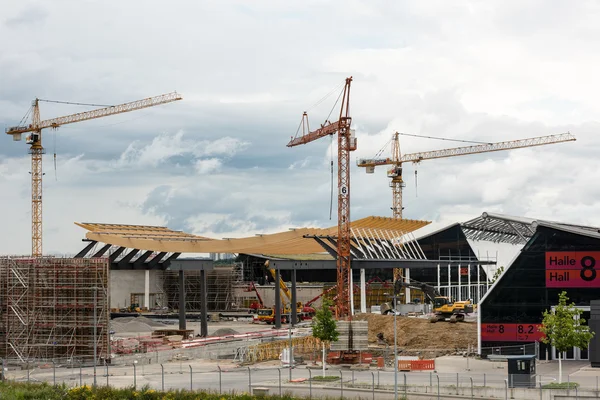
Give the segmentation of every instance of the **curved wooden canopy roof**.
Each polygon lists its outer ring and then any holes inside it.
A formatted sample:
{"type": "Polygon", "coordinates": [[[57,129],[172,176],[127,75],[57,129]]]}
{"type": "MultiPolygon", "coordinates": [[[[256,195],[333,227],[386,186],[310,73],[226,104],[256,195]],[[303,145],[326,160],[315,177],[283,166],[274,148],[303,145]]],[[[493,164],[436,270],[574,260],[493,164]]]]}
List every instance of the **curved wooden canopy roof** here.
{"type": "MultiPolygon", "coordinates": [[[[171,230],[165,227],[93,223],[76,223],[75,224],[87,230],[86,238],[94,241],[123,247],[149,251],[178,253],[233,253],[256,254],[279,254],[283,255],[320,253],[325,250],[313,239],[303,237],[306,235],[337,236],[337,226],[326,228],[299,228],[280,233],[257,235],[252,237],[229,239],[215,239],[171,230]]],[[[411,220],[372,216],[353,221],[351,225],[353,229],[359,228],[363,231],[374,230],[382,230],[396,232],[400,235],[414,231],[430,223],[430,221],[411,220]]]]}

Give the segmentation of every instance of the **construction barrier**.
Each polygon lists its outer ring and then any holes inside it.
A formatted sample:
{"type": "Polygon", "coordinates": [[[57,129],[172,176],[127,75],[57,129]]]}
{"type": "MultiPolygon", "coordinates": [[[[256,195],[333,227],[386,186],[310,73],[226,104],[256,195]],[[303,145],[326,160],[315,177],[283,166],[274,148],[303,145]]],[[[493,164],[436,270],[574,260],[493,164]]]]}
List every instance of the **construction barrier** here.
{"type": "Polygon", "coordinates": [[[398,360],[398,371],[414,371],[431,370],[435,370],[435,360],[398,360]]]}

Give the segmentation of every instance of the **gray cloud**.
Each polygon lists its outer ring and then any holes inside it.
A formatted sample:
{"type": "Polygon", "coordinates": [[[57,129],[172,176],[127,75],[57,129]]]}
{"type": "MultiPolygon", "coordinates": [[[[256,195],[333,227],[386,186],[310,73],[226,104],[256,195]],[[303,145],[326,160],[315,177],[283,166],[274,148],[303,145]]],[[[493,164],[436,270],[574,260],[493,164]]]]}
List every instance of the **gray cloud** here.
{"type": "MultiPolygon", "coordinates": [[[[313,128],[331,111],[333,97],[313,108],[316,102],[346,77],[353,74],[351,109],[360,147],[352,156],[352,218],[391,214],[391,195],[384,167],[371,176],[354,166],[356,158],[374,156],[396,131],[469,140],[500,141],[572,131],[578,142],[517,151],[426,161],[417,166],[405,165],[405,215],[409,218],[425,218],[442,224],[473,217],[484,210],[600,225],[596,188],[588,180],[597,174],[599,148],[596,93],[600,84],[595,78],[600,59],[592,50],[599,45],[598,9],[587,3],[547,6],[547,2],[447,2],[311,1],[296,5],[272,1],[249,5],[246,1],[162,3],[155,0],[143,2],[63,1],[36,15],[32,6],[14,0],[3,3],[0,37],[11,39],[0,43],[0,124],[7,127],[20,121],[34,97],[105,104],[121,103],[178,89],[185,99],[181,102],[58,128],[58,132],[44,131],[45,159],[44,213],[45,249],[56,252],[77,251],[83,233],[72,221],[156,224],[216,237],[250,235],[301,226],[330,226],[336,224],[336,210],[330,222],[330,138],[294,148],[284,147],[298,126],[302,111],[308,110],[313,128]],[[56,150],[58,179],[54,179],[53,154],[56,150]],[[413,176],[418,169],[418,197],[413,176]]],[[[29,252],[30,204],[27,146],[0,134],[0,202],[11,205],[2,222],[15,229],[0,238],[0,253],[29,252]]],[[[455,146],[448,142],[402,137],[402,153],[455,146]]],[[[68,114],[85,108],[42,104],[42,119],[68,114]]]]}

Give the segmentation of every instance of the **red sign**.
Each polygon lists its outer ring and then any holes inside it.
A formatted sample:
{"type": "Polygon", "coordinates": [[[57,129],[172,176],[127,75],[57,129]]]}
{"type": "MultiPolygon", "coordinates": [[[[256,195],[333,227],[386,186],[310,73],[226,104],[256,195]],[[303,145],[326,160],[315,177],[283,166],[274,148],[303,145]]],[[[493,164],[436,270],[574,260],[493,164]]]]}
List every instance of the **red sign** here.
{"type": "Polygon", "coordinates": [[[466,267],[461,267],[460,270],[460,274],[464,276],[467,276],[468,274],[468,268],[466,267]]]}
{"type": "Polygon", "coordinates": [[[600,266],[600,251],[584,251],[582,252],[546,252],[546,287],[557,288],[600,288],[600,277],[596,268],[600,266]]]}
{"type": "Polygon", "coordinates": [[[481,341],[498,342],[504,341],[509,342],[517,342],[521,341],[526,342],[538,341],[545,335],[537,330],[542,324],[515,324],[511,323],[501,324],[485,324],[481,323],[481,341]]]}

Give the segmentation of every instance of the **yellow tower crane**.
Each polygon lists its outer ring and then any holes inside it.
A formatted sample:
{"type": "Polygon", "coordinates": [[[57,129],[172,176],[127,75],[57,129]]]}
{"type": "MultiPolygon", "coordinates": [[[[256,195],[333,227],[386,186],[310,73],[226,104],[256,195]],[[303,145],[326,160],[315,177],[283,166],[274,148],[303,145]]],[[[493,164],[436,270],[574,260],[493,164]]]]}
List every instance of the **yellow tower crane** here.
{"type": "MultiPolygon", "coordinates": [[[[390,185],[393,195],[392,209],[394,218],[401,219],[403,210],[402,199],[402,190],[405,185],[402,176],[402,164],[407,162],[418,163],[425,160],[491,152],[546,145],[577,140],[574,136],[568,132],[556,135],[551,135],[503,142],[491,143],[422,152],[401,155],[399,141],[399,137],[400,133],[396,132],[392,139],[392,158],[358,159],[357,166],[366,168],[366,173],[373,173],[376,166],[389,165],[392,167],[387,171],[387,175],[391,180],[390,185]]],[[[401,277],[400,269],[394,269],[394,279],[401,277]]],[[[420,136],[418,135],[408,135],[411,136],[420,136]]]]}
{"type": "MultiPolygon", "coordinates": [[[[14,141],[20,141],[23,133],[31,133],[26,138],[26,143],[30,145],[29,153],[31,154],[31,184],[32,188],[31,195],[32,225],[32,257],[42,257],[42,156],[45,152],[42,143],[42,129],[47,128],[57,129],[60,125],[64,125],[99,118],[146,108],[183,99],[177,92],[166,94],[122,104],[88,111],[42,121],[40,119],[39,102],[47,100],[35,99],[30,110],[32,117],[31,124],[14,126],[6,129],[6,133],[12,136],[14,141]]],[[[58,103],[77,104],[81,103],[58,102],[58,103]]]]}

